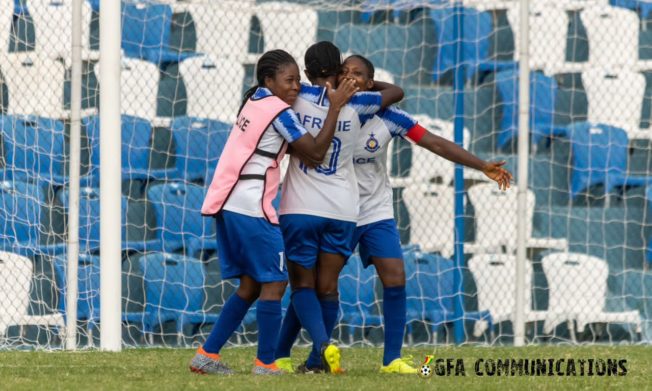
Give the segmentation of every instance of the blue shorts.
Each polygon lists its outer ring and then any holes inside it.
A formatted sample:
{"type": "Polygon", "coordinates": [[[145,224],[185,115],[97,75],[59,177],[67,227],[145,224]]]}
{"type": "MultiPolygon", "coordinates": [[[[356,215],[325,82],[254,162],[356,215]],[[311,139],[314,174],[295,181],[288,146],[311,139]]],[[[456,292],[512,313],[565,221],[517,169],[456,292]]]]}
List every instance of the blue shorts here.
{"type": "Polygon", "coordinates": [[[288,281],[287,269],[282,235],[279,227],[271,224],[263,218],[258,218],[224,210],[216,216],[218,252],[222,278],[227,279],[236,278],[242,275],[246,275],[261,283],[281,281],[288,281]]]}
{"type": "Polygon", "coordinates": [[[355,232],[351,248],[355,248],[356,244],[359,244],[359,252],[361,260],[365,268],[369,266],[372,262],[371,257],[384,258],[395,258],[402,259],[403,255],[398,230],[394,219],[387,219],[356,227],[355,232]]]}
{"type": "Polygon", "coordinates": [[[311,270],[316,265],[318,254],[322,252],[342,255],[347,259],[353,251],[351,245],[356,225],[354,222],[345,221],[311,215],[295,214],[286,214],[279,218],[285,244],[287,259],[311,270]]]}

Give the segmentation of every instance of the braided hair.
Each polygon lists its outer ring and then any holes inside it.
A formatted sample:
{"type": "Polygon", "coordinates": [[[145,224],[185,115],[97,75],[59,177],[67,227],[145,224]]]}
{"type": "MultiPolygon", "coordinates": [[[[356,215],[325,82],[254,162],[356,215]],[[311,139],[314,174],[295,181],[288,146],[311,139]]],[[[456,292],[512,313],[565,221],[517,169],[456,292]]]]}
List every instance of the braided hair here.
{"type": "Polygon", "coordinates": [[[246,91],[243,98],[241,105],[238,111],[239,114],[247,101],[255,92],[257,88],[265,86],[265,78],[274,78],[281,67],[290,64],[296,64],[295,60],[290,54],[283,50],[279,49],[275,49],[264,53],[259,59],[256,65],[256,74],[257,84],[246,91]]]}
{"type": "Polygon", "coordinates": [[[310,46],[307,50],[304,57],[307,75],[311,78],[323,78],[331,76],[336,76],[340,73],[342,61],[340,50],[332,43],[328,41],[321,41],[310,46]]]}
{"type": "Polygon", "coordinates": [[[353,54],[346,58],[345,61],[349,59],[357,59],[362,62],[365,66],[367,68],[368,72],[369,79],[373,80],[374,79],[375,69],[373,64],[370,60],[363,56],[358,54],[353,54]]]}

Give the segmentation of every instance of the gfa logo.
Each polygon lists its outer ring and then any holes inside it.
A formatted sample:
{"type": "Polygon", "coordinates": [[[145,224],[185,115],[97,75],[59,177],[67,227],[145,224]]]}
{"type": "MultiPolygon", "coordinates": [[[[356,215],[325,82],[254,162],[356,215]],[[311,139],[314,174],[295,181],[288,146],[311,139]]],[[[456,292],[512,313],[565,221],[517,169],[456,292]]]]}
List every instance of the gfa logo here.
{"type": "Polygon", "coordinates": [[[433,355],[426,355],[425,359],[417,373],[419,377],[426,378],[430,378],[433,374],[432,368],[430,365],[434,357],[433,355]]]}

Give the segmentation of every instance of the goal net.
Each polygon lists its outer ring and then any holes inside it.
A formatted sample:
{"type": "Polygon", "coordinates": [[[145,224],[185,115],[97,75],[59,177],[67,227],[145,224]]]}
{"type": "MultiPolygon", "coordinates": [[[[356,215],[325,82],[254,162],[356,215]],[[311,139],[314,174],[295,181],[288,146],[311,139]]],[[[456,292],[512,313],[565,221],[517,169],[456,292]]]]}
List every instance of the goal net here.
{"type": "MultiPolygon", "coordinates": [[[[453,140],[457,134],[466,149],[488,161],[504,161],[516,180],[519,106],[520,22],[519,1],[465,0],[462,4],[431,0],[261,1],[248,0],[124,1],[122,7],[121,129],[99,129],[99,0],[82,2],[82,109],[79,220],[78,346],[98,346],[100,332],[99,131],[122,131],[122,209],[122,245],[122,335],[125,346],[190,346],[204,341],[224,303],[237,288],[237,281],[221,279],[214,221],[199,214],[203,198],[246,89],[253,85],[256,59],[266,50],[281,48],[293,55],[303,70],[303,55],[311,43],[330,40],[345,54],[362,54],[374,64],[377,78],[403,87],[406,96],[398,105],[432,133],[453,140]],[[453,124],[461,116],[463,129],[453,124]]],[[[527,60],[529,65],[528,182],[525,229],[527,255],[523,293],[526,340],[533,343],[650,341],[652,334],[651,289],[648,203],[652,193],[650,130],[652,91],[652,37],[650,9],[645,3],[631,10],[625,1],[568,0],[530,2],[527,60]]],[[[66,319],[67,214],[74,202],[69,196],[72,0],[0,0],[2,178],[0,195],[0,348],[61,348],[66,319]]],[[[396,137],[389,146],[387,165],[406,272],[407,312],[406,344],[512,344],[514,339],[517,232],[517,189],[502,192],[481,172],[464,168],[462,181],[455,181],[455,165],[415,144],[396,137]]],[[[382,285],[373,267],[364,269],[356,252],[340,275],[341,319],[332,338],[345,345],[383,345],[382,285]]],[[[257,327],[253,308],[229,343],[256,343],[257,327]]],[[[299,343],[310,342],[305,333],[299,343]]]]}

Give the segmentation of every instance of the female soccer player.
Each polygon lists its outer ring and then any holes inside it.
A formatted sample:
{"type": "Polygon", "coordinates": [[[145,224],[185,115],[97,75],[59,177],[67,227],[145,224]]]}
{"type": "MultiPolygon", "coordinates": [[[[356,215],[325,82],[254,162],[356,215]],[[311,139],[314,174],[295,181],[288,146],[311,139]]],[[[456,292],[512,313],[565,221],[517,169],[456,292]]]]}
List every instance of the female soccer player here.
{"type": "MultiPolygon", "coordinates": [[[[508,189],[512,174],[502,168],[503,162],[485,162],[453,143],[429,132],[420,126],[406,113],[392,106],[372,116],[367,116],[356,145],[353,159],[360,197],[360,209],[351,249],[358,245],[365,268],[374,263],[384,288],[383,313],[385,322],[385,348],[381,373],[415,374],[417,370],[409,360],[400,358],[406,320],[405,273],[399,236],[393,216],[392,192],[385,164],[388,144],[392,137],[408,137],[420,146],[450,160],[482,171],[490,178],[498,183],[501,189],[508,189]]],[[[368,91],[375,88],[373,64],[362,56],[354,55],[345,60],[339,80],[354,79],[361,91],[368,91]]],[[[289,372],[293,371],[289,357],[290,349],[300,330],[300,325],[292,321],[293,312],[289,309],[284,319],[277,348],[277,365],[289,372]]],[[[337,277],[344,263],[332,264],[328,274],[319,270],[318,290],[320,283],[337,289],[337,277]]],[[[332,294],[337,297],[336,289],[332,294]]]]}
{"type": "MultiPolygon", "coordinates": [[[[387,173],[386,163],[387,147],[392,137],[407,137],[417,145],[449,160],[483,172],[487,177],[497,182],[500,190],[509,188],[512,175],[502,167],[506,162],[485,162],[454,143],[431,133],[422,127],[408,114],[392,106],[377,113],[375,117],[365,123],[355,150],[354,166],[360,194],[360,209],[352,247],[359,245],[359,253],[364,266],[374,265],[383,285],[383,312],[385,328],[385,338],[383,362],[379,372],[386,373],[416,373],[417,370],[410,361],[401,358],[401,351],[406,321],[406,306],[405,273],[399,236],[393,212],[392,192],[387,173]]],[[[362,92],[374,88],[374,66],[367,58],[353,54],[344,61],[340,80],[354,79],[362,92]]]]}
{"type": "Polygon", "coordinates": [[[219,352],[230,336],[240,324],[252,303],[258,298],[257,319],[259,330],[258,350],[252,373],[263,375],[283,373],[274,365],[274,351],[281,320],[281,300],[287,284],[287,273],[284,254],[284,246],[275,211],[271,203],[277,191],[280,177],[279,164],[289,144],[308,161],[321,162],[332,141],[339,112],[357,89],[353,81],[343,82],[336,92],[327,83],[326,92],[331,103],[323,123],[323,131],[313,138],[298,121],[298,117],[291,107],[296,101],[300,88],[300,77],[297,64],[291,55],[281,49],[263,53],[256,66],[257,85],[249,90],[246,94],[216,170],[202,207],[202,214],[216,217],[220,266],[223,279],[239,278],[239,287],[225,304],[218,320],[206,341],[190,362],[190,369],[196,373],[229,374],[234,373],[221,359],[219,352]]]}
{"type": "MultiPolygon", "coordinates": [[[[279,340],[277,359],[277,365],[291,371],[289,356],[294,337],[287,338],[283,330],[294,330],[300,327],[297,318],[310,335],[313,342],[313,349],[306,363],[299,368],[303,372],[321,372],[338,373],[340,369],[340,353],[337,347],[328,343],[337,319],[339,308],[337,288],[338,275],[351,251],[351,243],[356,225],[357,215],[358,192],[352,162],[354,147],[358,138],[363,116],[374,115],[378,110],[402,99],[403,90],[390,84],[380,83],[376,86],[380,92],[356,93],[339,114],[336,132],[324,163],[313,168],[307,166],[300,151],[292,154],[283,186],[280,207],[280,221],[287,252],[289,277],[292,290],[292,305],[287,313],[279,340]]],[[[341,55],[339,49],[331,43],[325,41],[312,45],[305,53],[306,74],[314,86],[302,86],[300,95],[293,107],[301,122],[311,134],[316,135],[322,131],[325,115],[330,104],[326,97],[324,86],[336,83],[341,67],[341,55]]]]}

